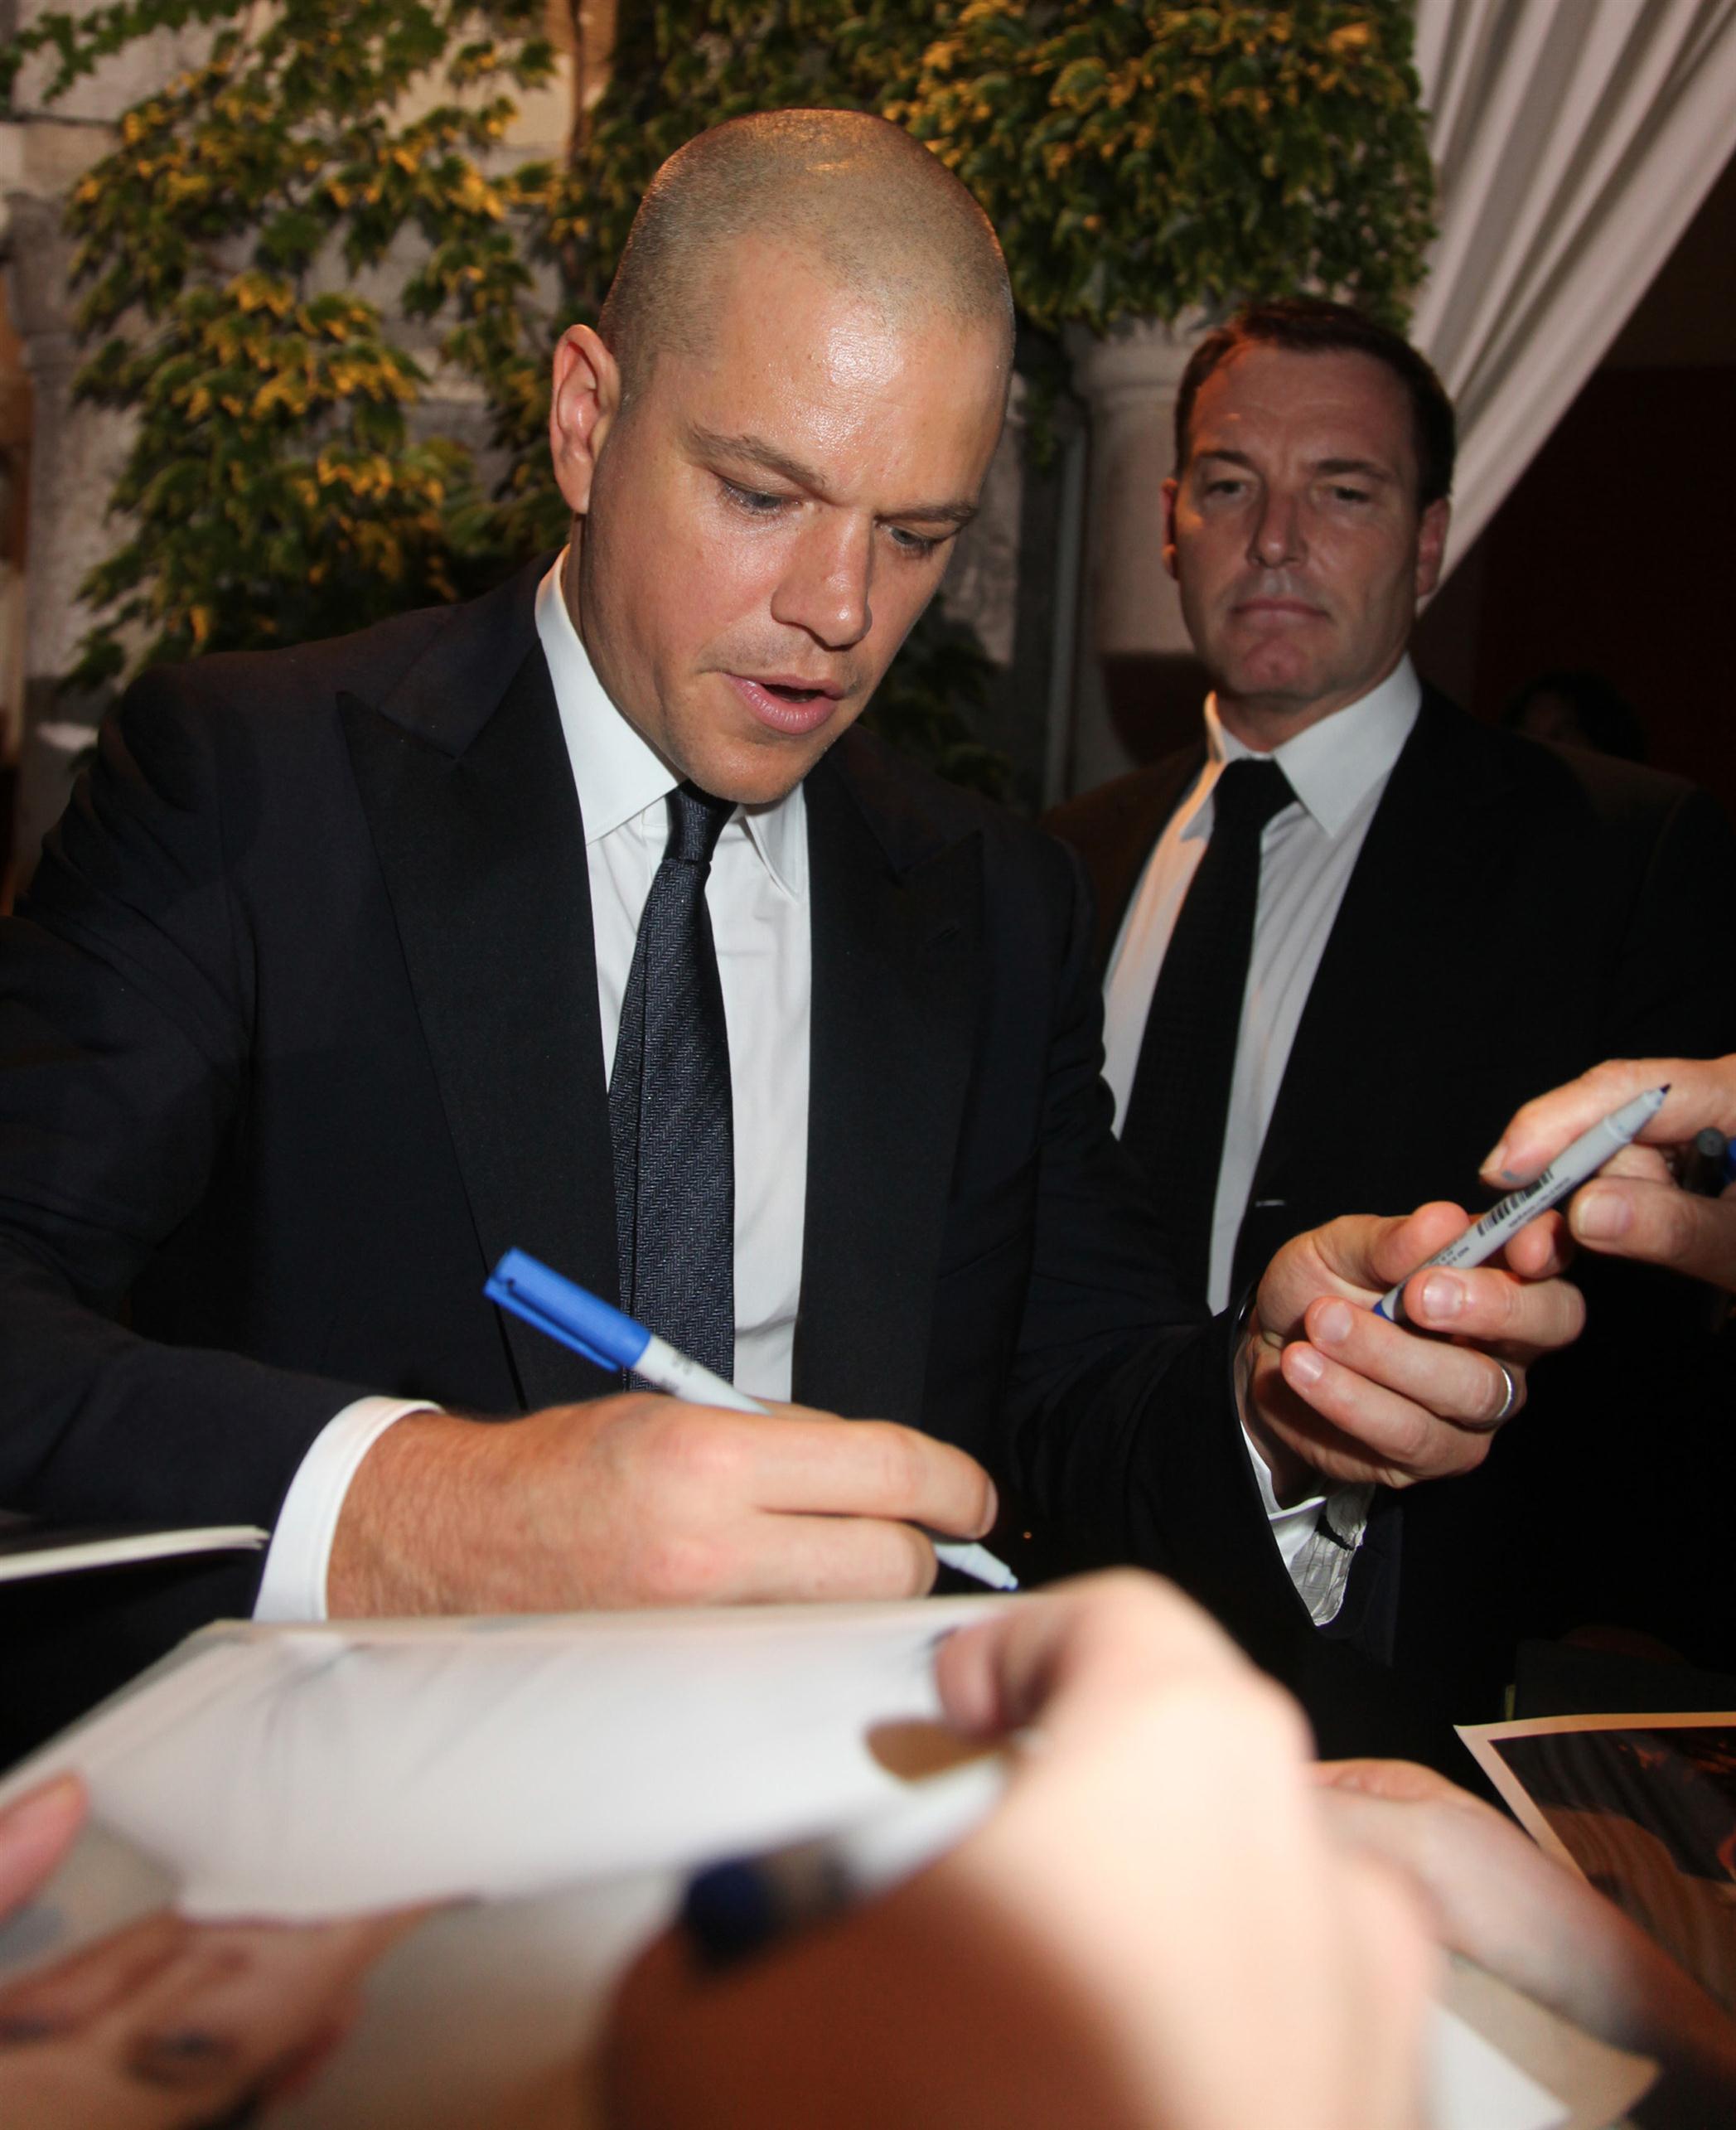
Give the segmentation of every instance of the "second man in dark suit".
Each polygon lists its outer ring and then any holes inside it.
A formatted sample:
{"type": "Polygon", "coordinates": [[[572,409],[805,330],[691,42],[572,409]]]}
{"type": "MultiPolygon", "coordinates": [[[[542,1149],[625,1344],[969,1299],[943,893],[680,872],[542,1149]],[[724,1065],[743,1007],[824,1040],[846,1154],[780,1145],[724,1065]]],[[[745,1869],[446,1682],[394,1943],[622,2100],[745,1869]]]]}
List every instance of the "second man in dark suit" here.
{"type": "MultiPolygon", "coordinates": [[[[1427,364],[1401,339],[1338,305],[1302,300],[1257,306],[1202,342],[1178,393],[1177,475],[1165,490],[1165,555],[1212,683],[1202,743],[1070,804],[1050,821],[1093,873],[1107,999],[1106,1067],[1124,1142],[1145,1171],[1184,1289],[1217,1309],[1241,1292],[1276,1247],[1339,1203],[1396,1206],[1474,1193],[1480,1158],[1517,1103],[1609,1053],[1719,1052],[1736,1038],[1722,932],[1736,900],[1736,845],[1714,803],[1679,781],[1484,728],[1418,679],[1407,651],[1418,603],[1437,583],[1447,538],[1454,443],[1453,410],[1427,364]]],[[[1678,1363],[1690,1310],[1617,1287],[1587,1348],[1544,1378],[1538,1411],[1453,1497],[1406,1499],[1400,1611],[1389,1637],[1473,1715],[1511,1662],[1516,1635],[1602,1614],[1677,1629],[1695,1601],[1639,1566],[1680,1550],[1682,1481],[1698,1431],[1678,1363]]],[[[1357,1535],[1373,1506],[1380,1552],[1399,1539],[1367,1488],[1332,1497],[1308,1543],[1357,1535]]],[[[1332,1616],[1345,1578],[1323,1552],[1317,1617],[1332,1616]]]]}

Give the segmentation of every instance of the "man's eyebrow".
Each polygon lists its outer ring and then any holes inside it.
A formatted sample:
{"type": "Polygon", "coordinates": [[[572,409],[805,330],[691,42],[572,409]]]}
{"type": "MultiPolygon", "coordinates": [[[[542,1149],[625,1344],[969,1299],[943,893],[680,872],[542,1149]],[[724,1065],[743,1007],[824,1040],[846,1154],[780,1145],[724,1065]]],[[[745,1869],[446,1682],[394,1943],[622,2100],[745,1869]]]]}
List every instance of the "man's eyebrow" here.
{"type": "Polygon", "coordinates": [[[824,494],[824,482],[819,473],[766,440],[748,433],[729,434],[713,431],[698,424],[689,425],[689,443],[700,456],[749,462],[816,494],[824,494]]]}
{"type": "Polygon", "coordinates": [[[1316,462],[1315,472],[1330,476],[1350,474],[1389,484],[1397,478],[1390,469],[1376,462],[1352,457],[1325,458],[1316,462]]]}
{"type": "MultiPolygon", "coordinates": [[[[823,476],[770,442],[750,433],[731,434],[714,431],[693,424],[688,428],[690,443],[699,456],[756,466],[824,499],[828,496],[823,476]]],[[[884,520],[943,522],[962,527],[978,514],[975,503],[959,501],[916,504],[879,513],[884,520]]]]}
{"type": "MultiPolygon", "coordinates": [[[[1329,457],[1314,462],[1312,471],[1327,476],[1353,475],[1392,485],[1398,478],[1392,470],[1376,462],[1355,457],[1329,457]]],[[[1231,447],[1204,447],[1194,453],[1194,463],[1211,460],[1225,462],[1250,471],[1258,471],[1250,456],[1231,447]]]]}

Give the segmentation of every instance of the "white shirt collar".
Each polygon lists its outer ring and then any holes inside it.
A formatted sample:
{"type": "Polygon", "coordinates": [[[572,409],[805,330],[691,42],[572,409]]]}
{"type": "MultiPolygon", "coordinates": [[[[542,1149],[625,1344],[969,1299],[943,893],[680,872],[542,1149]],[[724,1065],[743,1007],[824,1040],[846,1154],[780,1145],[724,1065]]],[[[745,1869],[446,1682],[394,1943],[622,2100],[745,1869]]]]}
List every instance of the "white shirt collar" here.
{"type": "MultiPolygon", "coordinates": [[[[681,777],[613,704],[602,687],[568,609],[562,585],[567,552],[564,549],[538,587],[534,622],[549,672],[579,798],[588,848],[666,797],[681,777]]],[[[803,791],[800,783],[781,800],[762,806],[738,807],[731,821],[741,821],[751,842],[781,890],[795,898],[806,893],[807,852],[803,791]]]]}
{"type": "MultiPolygon", "coordinates": [[[[1407,655],[1386,678],[1361,698],[1315,723],[1271,752],[1304,808],[1328,838],[1337,838],[1369,793],[1390,773],[1414,724],[1421,703],[1421,687],[1414,667],[1407,655]]],[[[1205,715],[1208,755],[1216,769],[1255,753],[1223,728],[1214,695],[1207,698],[1205,715]]],[[[1201,805],[1210,789],[1202,788],[1201,805]]]]}

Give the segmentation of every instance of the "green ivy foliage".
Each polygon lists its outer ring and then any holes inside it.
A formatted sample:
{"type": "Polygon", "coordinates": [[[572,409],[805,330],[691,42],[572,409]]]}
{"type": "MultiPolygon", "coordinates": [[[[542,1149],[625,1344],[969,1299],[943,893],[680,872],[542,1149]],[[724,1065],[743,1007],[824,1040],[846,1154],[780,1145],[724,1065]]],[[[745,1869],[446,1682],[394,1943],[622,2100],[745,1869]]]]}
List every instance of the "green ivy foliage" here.
{"type": "MultiPolygon", "coordinates": [[[[622,0],[607,87],[559,162],[521,164],[504,148],[522,94],[549,82],[558,61],[537,0],[116,0],[85,14],[46,12],[0,50],[0,109],[9,109],[27,61],[35,101],[51,103],[109,59],[157,31],[195,31],[205,57],[123,116],[118,144],[77,185],[68,206],[88,359],[77,392],[136,418],[135,440],[114,495],[120,541],[82,588],[97,616],[72,681],[94,688],[135,664],[331,635],[415,604],[462,596],[566,535],[545,443],[549,349],[567,322],[596,317],[644,187],[662,160],[697,132],[736,114],[800,104],[878,110],[912,127],[974,188],[1000,230],[1023,308],[1042,327],[1221,304],[1250,291],[1324,287],[1394,316],[1419,273],[1431,193],[1403,0],[1179,8],[1129,0],[622,0]],[[367,288],[406,255],[417,262],[397,301],[435,332],[438,359],[478,394],[501,476],[486,488],[468,448],[418,424],[429,377],[367,288]]],[[[968,633],[936,612],[915,631],[874,705],[881,729],[950,777],[993,789],[1005,767],[971,740],[964,710],[984,702],[991,668],[968,633]]]]}
{"type": "Polygon", "coordinates": [[[135,414],[135,438],[111,501],[124,536],[82,588],[99,614],[71,681],[95,687],[129,665],[330,635],[413,605],[456,598],[499,568],[502,534],[467,449],[413,426],[428,378],[358,280],[412,235],[428,254],[403,295],[410,314],[448,319],[441,355],[491,394],[495,372],[546,353],[545,327],[501,144],[522,91],[548,80],[557,65],[539,0],[286,0],[263,12],[239,0],[123,0],[85,16],[44,15],[0,54],[0,87],[10,99],[22,62],[39,55],[51,64],[41,94],[51,102],[107,58],[156,31],[207,30],[208,56],[123,115],[118,145],[75,186],[68,205],[81,334],[96,344],[75,385],[82,399],[135,414]]]}
{"type": "Polygon", "coordinates": [[[951,11],[924,56],[912,93],[890,100],[886,112],[925,140],[976,194],[1000,234],[1022,310],[1042,327],[1077,322],[1100,332],[1125,316],[1173,318],[1192,307],[1221,311],[1252,294],[1329,292],[1401,325],[1432,235],[1433,178],[1413,68],[1410,0],[1296,0],[1290,5],[1163,6],[1148,0],[970,0],[951,11]]]}

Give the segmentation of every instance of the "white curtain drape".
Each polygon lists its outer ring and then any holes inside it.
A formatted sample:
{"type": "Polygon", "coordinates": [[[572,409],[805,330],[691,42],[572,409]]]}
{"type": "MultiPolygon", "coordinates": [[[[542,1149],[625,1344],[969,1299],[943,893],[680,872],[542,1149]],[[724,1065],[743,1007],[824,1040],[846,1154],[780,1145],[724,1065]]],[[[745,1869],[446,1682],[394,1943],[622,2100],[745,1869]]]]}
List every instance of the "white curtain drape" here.
{"type": "Polygon", "coordinates": [[[1439,235],[1413,319],[1413,336],[1436,365],[1459,411],[1460,449],[1452,553],[1462,558],[1592,372],[1736,148],[1736,0],[1417,0],[1416,53],[1439,181],[1439,235]]]}

